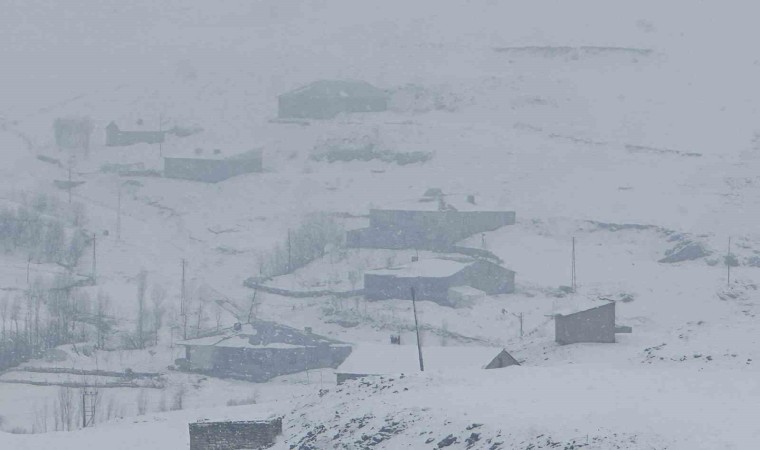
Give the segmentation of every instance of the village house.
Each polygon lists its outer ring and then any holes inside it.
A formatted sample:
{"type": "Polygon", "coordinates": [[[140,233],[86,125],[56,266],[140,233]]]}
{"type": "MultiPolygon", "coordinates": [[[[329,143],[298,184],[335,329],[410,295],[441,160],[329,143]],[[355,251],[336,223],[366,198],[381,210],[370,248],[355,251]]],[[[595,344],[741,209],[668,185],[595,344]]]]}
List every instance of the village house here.
{"type": "Polygon", "coordinates": [[[93,123],[87,118],[67,117],[69,118],[59,118],[55,120],[53,125],[56,144],[59,149],[80,150],[88,150],[90,145],[90,140],[93,129],[93,123]]]}
{"type": "MultiPolygon", "coordinates": [[[[114,147],[115,146],[127,146],[144,143],[145,144],[155,144],[164,143],[167,131],[141,130],[122,131],[115,121],[111,121],[106,127],[106,146],[114,147]]],[[[142,122],[140,119],[134,127],[142,127],[142,122]]]]}
{"type": "Polygon", "coordinates": [[[352,351],[350,345],[336,340],[314,334],[310,330],[302,331],[283,325],[272,322],[258,320],[249,324],[237,325],[221,334],[181,341],[177,344],[185,347],[185,358],[177,360],[177,365],[180,370],[202,373],[213,376],[237,378],[255,382],[264,382],[274,377],[322,368],[337,368],[352,351]]]}
{"type": "Polygon", "coordinates": [[[282,94],[278,97],[278,118],[307,119],[330,119],[342,113],[375,112],[386,110],[388,101],[386,93],[382,90],[364,81],[348,80],[320,80],[286,93],[282,94]]]}
{"type": "Polygon", "coordinates": [[[458,242],[476,234],[494,230],[515,223],[516,215],[514,211],[500,211],[486,208],[478,203],[473,195],[463,196],[446,196],[435,192],[429,193],[419,200],[402,203],[393,208],[385,209],[371,209],[369,213],[369,227],[348,231],[346,237],[346,246],[357,248],[410,249],[420,249],[444,252],[451,252],[458,242]]]}
{"type": "Polygon", "coordinates": [[[228,156],[220,151],[208,151],[196,152],[193,156],[177,157],[164,157],[164,174],[165,178],[171,178],[212,183],[220,182],[236,176],[251,173],[261,172],[263,160],[261,149],[257,149],[228,156]]]}
{"type": "Polygon", "coordinates": [[[370,300],[401,299],[411,299],[411,289],[414,288],[416,300],[429,300],[445,306],[457,306],[467,294],[457,287],[467,286],[471,297],[476,290],[480,292],[479,296],[504,294],[514,292],[516,273],[490,261],[460,257],[456,258],[446,258],[440,257],[413,261],[405,265],[368,271],[364,273],[364,296],[370,300]]]}
{"type": "MultiPolygon", "coordinates": [[[[341,384],[346,381],[371,376],[385,375],[390,376],[420,372],[418,349],[416,345],[397,345],[359,344],[344,363],[340,365],[336,371],[337,383],[341,384]]],[[[431,346],[422,348],[424,367],[426,372],[447,372],[464,370],[495,369],[521,365],[505,349],[491,347],[431,346]]]]}
{"type": "Polygon", "coordinates": [[[578,302],[571,299],[563,299],[559,304],[559,308],[555,312],[555,341],[563,345],[577,343],[616,343],[616,333],[631,333],[631,327],[616,326],[615,302],[592,302],[582,301],[578,302]]]}

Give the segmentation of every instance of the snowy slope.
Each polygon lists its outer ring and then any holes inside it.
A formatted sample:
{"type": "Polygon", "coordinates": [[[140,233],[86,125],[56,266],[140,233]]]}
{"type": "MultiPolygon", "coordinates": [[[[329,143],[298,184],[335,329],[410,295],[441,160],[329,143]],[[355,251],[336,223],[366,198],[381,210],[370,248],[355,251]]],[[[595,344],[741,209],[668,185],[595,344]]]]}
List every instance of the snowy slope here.
{"type": "MultiPolygon", "coordinates": [[[[520,369],[485,375],[396,381],[378,395],[355,386],[316,399],[306,387],[307,397],[269,405],[286,414],[291,444],[321,424],[329,428],[376,410],[372,425],[379,430],[387,417],[411,411],[417,421],[381,448],[421,447],[419,432],[433,430],[431,446],[456,430],[461,449],[471,422],[483,423],[494,440],[500,428],[505,448],[527,446],[542,433],[563,442],[584,435],[598,436],[597,448],[651,448],[754,448],[750,425],[756,394],[758,268],[749,263],[760,254],[757,220],[760,205],[758,79],[760,68],[753,3],[636,2],[624,6],[596,0],[516,2],[381,1],[243,2],[73,0],[65,3],[8,0],[0,17],[0,86],[9,86],[0,97],[0,198],[11,201],[18,193],[55,192],[52,179],[65,179],[66,169],[37,160],[38,154],[62,160],[84,182],[72,195],[87,206],[90,231],[110,231],[98,241],[99,288],[109,292],[121,317],[134,317],[135,274],[147,268],[150,283],[166,286],[175,307],[179,298],[180,259],[186,259],[190,286],[208,285],[245,308],[251,294],[242,281],[258,272],[261,253],[275,247],[310,212],[331,212],[344,217],[415,198],[433,186],[455,194],[472,194],[503,209],[517,210],[518,224],[486,234],[486,247],[517,272],[517,292],[456,310],[420,301],[423,342],[442,344],[504,346],[525,365],[520,369]],[[264,148],[264,173],[238,177],[216,185],[146,177],[124,187],[125,178],[99,170],[106,164],[143,162],[149,169],[162,166],[158,146],[105,147],[102,128],[111,120],[137,121],[163,126],[200,126],[223,147],[264,148]],[[275,123],[276,95],[319,78],[361,78],[388,90],[413,83],[445,97],[442,109],[348,116],[306,125],[275,123]],[[570,238],[577,237],[579,297],[632,299],[617,304],[618,322],[635,328],[615,345],[555,346],[551,316],[561,285],[570,284],[570,238]],[[429,163],[401,166],[374,161],[329,164],[309,158],[319,141],[357,135],[376,135],[395,150],[432,152],[429,163]],[[88,115],[97,126],[90,155],[69,155],[55,148],[52,127],[55,117],[88,115]],[[712,252],[708,257],[676,264],[657,263],[680,237],[699,241],[712,252]],[[728,289],[722,258],[729,235],[741,262],[728,289]],[[122,240],[116,239],[117,199],[121,189],[122,240]],[[415,394],[398,403],[391,392],[406,387],[415,394]],[[341,396],[348,393],[363,399],[356,409],[341,396]],[[524,314],[525,335],[520,338],[518,313],[524,314]]],[[[293,299],[258,293],[258,315],[351,342],[386,342],[389,334],[401,333],[405,342],[413,342],[411,305],[404,301],[366,302],[360,299],[293,299]]],[[[185,422],[206,412],[171,413],[147,424],[116,422],[78,433],[26,437],[0,435],[13,448],[45,448],[49,441],[80,448],[117,432],[124,448],[149,446],[185,446],[185,422]]],[[[347,272],[385,266],[387,253],[337,252],[271,284],[291,289],[326,287],[348,291],[347,272]]],[[[25,260],[21,255],[3,255],[3,287],[23,288],[25,260]]],[[[176,355],[166,348],[143,368],[163,371],[176,355]]],[[[214,384],[199,391],[195,405],[234,385],[214,384]]],[[[0,399],[0,415],[13,417],[14,405],[0,399]]],[[[336,440],[350,447],[362,432],[356,431],[336,440]]],[[[313,448],[328,446],[328,433],[316,437],[313,448]]],[[[176,138],[163,151],[187,150],[176,138]]],[[[361,219],[341,219],[349,229],[360,225],[361,219]]],[[[400,252],[394,264],[408,261],[412,252],[400,252]]],[[[261,405],[240,415],[270,411],[261,405]]],[[[28,399],[56,395],[34,391],[28,399]]],[[[482,245],[480,235],[467,243],[482,245]]]]}

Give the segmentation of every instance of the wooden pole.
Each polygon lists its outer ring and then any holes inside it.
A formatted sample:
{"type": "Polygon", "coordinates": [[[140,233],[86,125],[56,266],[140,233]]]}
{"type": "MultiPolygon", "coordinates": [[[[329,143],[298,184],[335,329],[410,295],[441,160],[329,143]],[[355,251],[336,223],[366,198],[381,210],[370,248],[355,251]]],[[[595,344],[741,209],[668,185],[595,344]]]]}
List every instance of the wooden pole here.
{"type": "Polygon", "coordinates": [[[117,200],[117,240],[121,240],[121,185],[119,185],[117,200]]]}
{"type": "Polygon", "coordinates": [[[68,169],[68,201],[69,205],[71,202],[72,192],[72,171],[70,166],[68,169]]]}
{"type": "Polygon", "coordinates": [[[93,251],[92,258],[93,256],[92,265],[92,276],[93,282],[95,282],[96,276],[96,243],[97,239],[96,237],[96,233],[93,233],[93,251]]]}
{"type": "Polygon", "coordinates": [[[288,229],[287,241],[288,257],[288,273],[290,273],[293,271],[292,262],[292,252],[291,235],[291,231],[292,230],[288,229]]]}
{"type": "Polygon", "coordinates": [[[424,365],[422,352],[421,347],[421,342],[420,338],[418,321],[416,307],[415,289],[412,286],[411,290],[411,294],[413,306],[413,310],[415,323],[415,327],[417,340],[418,354],[420,370],[424,372],[424,365]]]}
{"type": "Polygon", "coordinates": [[[86,387],[82,389],[82,428],[86,428],[87,427],[86,414],[86,387]]]}
{"type": "Polygon", "coordinates": [[[187,314],[185,302],[185,259],[182,259],[181,263],[182,267],[181,293],[181,304],[180,306],[181,310],[181,314],[183,322],[183,339],[187,340],[187,314]]]}
{"type": "Polygon", "coordinates": [[[162,115],[160,115],[159,118],[159,132],[162,134],[161,139],[159,142],[159,154],[161,158],[162,156],[162,145],[164,137],[163,138],[162,127],[162,115]]]}
{"type": "Polygon", "coordinates": [[[572,277],[571,284],[572,292],[575,293],[576,289],[576,267],[575,244],[575,237],[573,237],[572,240],[572,260],[571,267],[572,277]]]}
{"type": "Polygon", "coordinates": [[[730,287],[730,280],[731,258],[731,237],[729,237],[728,240],[728,251],[726,259],[727,271],[727,287],[730,287]]]}

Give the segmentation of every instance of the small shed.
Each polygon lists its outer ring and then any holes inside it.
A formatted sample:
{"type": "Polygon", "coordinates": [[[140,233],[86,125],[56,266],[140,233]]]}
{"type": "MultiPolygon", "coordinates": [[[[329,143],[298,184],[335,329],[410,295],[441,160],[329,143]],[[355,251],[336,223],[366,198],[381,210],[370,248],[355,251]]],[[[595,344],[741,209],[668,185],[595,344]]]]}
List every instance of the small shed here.
{"type": "Polygon", "coordinates": [[[451,288],[468,286],[479,291],[484,295],[496,295],[514,292],[515,272],[487,260],[463,258],[431,258],[411,262],[405,265],[368,271],[364,275],[364,295],[369,300],[403,299],[411,300],[411,289],[414,288],[416,300],[429,300],[447,306],[453,306],[460,301],[462,293],[451,288]]]}
{"type": "Polygon", "coordinates": [[[387,110],[387,94],[382,90],[364,81],[352,80],[320,80],[286,93],[282,94],[278,97],[278,118],[309,119],[330,119],[342,113],[377,112],[387,110]]]}
{"type": "MultiPolygon", "coordinates": [[[[394,345],[360,344],[336,371],[338,384],[351,380],[368,376],[409,374],[420,371],[418,355],[418,349],[416,345],[394,345]]],[[[438,346],[422,347],[424,367],[426,372],[446,372],[477,369],[495,369],[521,365],[517,361],[504,348],[484,347],[438,346]]]]}
{"type": "Polygon", "coordinates": [[[217,183],[242,174],[261,172],[263,165],[263,158],[261,149],[255,149],[228,157],[220,153],[193,157],[164,157],[164,177],[212,183],[217,183]]]}
{"type": "Polygon", "coordinates": [[[495,230],[516,223],[516,215],[514,211],[501,210],[497,205],[477,198],[473,195],[445,195],[438,189],[429,189],[422,198],[391,204],[386,208],[369,210],[369,227],[346,231],[346,246],[357,248],[414,249],[422,249],[443,252],[450,252],[456,247],[458,242],[477,234],[495,230]]]}
{"type": "Polygon", "coordinates": [[[587,343],[616,343],[615,302],[605,302],[601,305],[596,302],[576,302],[570,299],[563,300],[555,316],[555,341],[560,344],[587,343]]]}

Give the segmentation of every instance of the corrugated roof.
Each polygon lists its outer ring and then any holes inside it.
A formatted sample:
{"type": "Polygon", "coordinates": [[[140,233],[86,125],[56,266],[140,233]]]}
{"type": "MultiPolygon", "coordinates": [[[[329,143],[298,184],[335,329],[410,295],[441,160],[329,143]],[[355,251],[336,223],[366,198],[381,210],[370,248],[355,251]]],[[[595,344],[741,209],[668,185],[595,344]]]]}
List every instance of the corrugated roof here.
{"type": "Polygon", "coordinates": [[[226,329],[218,335],[185,340],[177,342],[178,345],[230,347],[243,348],[283,348],[306,347],[328,344],[337,346],[348,345],[336,340],[283,325],[273,322],[259,320],[252,323],[242,325],[241,330],[226,329]]]}

